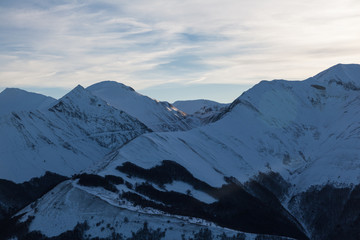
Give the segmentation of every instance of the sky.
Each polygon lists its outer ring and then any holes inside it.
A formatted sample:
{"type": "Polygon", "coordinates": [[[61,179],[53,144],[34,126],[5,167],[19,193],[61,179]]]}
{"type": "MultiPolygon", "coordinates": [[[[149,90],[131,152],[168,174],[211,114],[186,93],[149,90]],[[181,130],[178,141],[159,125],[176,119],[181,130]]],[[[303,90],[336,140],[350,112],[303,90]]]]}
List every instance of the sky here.
{"type": "Polygon", "coordinates": [[[100,81],[109,80],[117,81],[130,86],[139,92],[156,99],[169,101],[206,98],[221,102],[231,102],[243,92],[262,80],[282,79],[293,80],[302,80],[312,76],[338,63],[360,63],[360,0],[304,0],[300,1],[276,0],[133,0],[74,1],[49,0],[0,0],[0,91],[7,87],[15,87],[48,95],[58,98],[79,84],[85,87],[100,81]]]}

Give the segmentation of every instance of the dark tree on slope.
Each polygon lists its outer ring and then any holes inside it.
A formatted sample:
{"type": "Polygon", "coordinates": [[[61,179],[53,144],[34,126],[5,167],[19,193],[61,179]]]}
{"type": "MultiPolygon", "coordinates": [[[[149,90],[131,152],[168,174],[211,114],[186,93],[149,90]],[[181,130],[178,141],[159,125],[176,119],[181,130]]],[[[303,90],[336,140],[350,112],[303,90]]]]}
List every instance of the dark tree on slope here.
{"type": "Polygon", "coordinates": [[[259,234],[261,235],[257,235],[255,239],[256,240],[294,240],[291,238],[283,237],[279,236],[263,235],[259,234]]]}
{"type": "MultiPolygon", "coordinates": [[[[185,238],[184,234],[183,236],[182,234],[182,240],[211,240],[215,239],[213,237],[212,231],[207,228],[203,228],[199,230],[199,232],[194,233],[194,235],[193,237],[185,238]]],[[[225,236],[226,238],[226,235],[224,234],[219,237],[225,236]]]]}
{"type": "Polygon", "coordinates": [[[107,177],[106,178],[98,175],[92,174],[83,173],[81,174],[75,175],[74,174],[73,179],[79,179],[78,182],[80,185],[94,187],[101,187],[105,189],[113,192],[117,192],[117,190],[113,183],[115,179],[107,177]]]}
{"type": "Polygon", "coordinates": [[[41,232],[37,231],[33,231],[23,236],[17,238],[20,240],[70,240],[68,239],[75,240],[82,240],[89,239],[85,237],[85,231],[89,229],[89,227],[86,221],[83,223],[79,223],[75,226],[73,230],[70,230],[63,233],[58,236],[53,237],[49,238],[42,234],[41,232]]]}
{"type": "Polygon", "coordinates": [[[126,240],[159,240],[165,237],[165,231],[161,231],[159,227],[157,230],[154,230],[148,227],[148,223],[146,222],[144,222],[143,228],[139,229],[136,233],[132,232],[132,237],[131,237],[126,240]]]}
{"type": "MultiPolygon", "coordinates": [[[[131,192],[126,192],[122,193],[121,197],[143,207],[149,207],[158,209],[173,214],[196,217],[211,221],[221,226],[242,231],[264,234],[287,236],[299,239],[308,239],[302,227],[297,221],[281,204],[279,200],[272,190],[274,190],[280,198],[287,190],[286,182],[279,184],[271,179],[275,174],[270,177],[260,176],[259,181],[253,180],[241,185],[231,178],[226,179],[228,183],[219,188],[215,188],[210,186],[196,178],[182,166],[175,162],[167,160],[158,165],[149,169],[145,169],[129,162],[117,167],[118,170],[124,173],[138,177],[159,185],[170,183],[175,180],[185,182],[190,184],[196,189],[204,192],[214,197],[217,201],[211,204],[207,204],[200,201],[191,196],[171,191],[162,191],[155,188],[150,184],[146,184],[136,185],[135,191],[140,194],[149,197],[151,200],[146,199],[135,193],[131,192]],[[161,202],[165,204],[156,203],[161,202]]],[[[281,181],[281,175],[276,179],[281,181]]]]}
{"type": "Polygon", "coordinates": [[[212,231],[207,228],[203,228],[205,229],[200,229],[200,231],[199,232],[194,234],[194,240],[212,240],[213,238],[212,231]]]}
{"type": "Polygon", "coordinates": [[[246,235],[243,233],[239,233],[235,236],[236,235],[230,236],[228,236],[224,233],[220,234],[222,235],[218,235],[218,239],[223,240],[244,240],[246,239],[246,235]]]}
{"type": "Polygon", "coordinates": [[[331,185],[326,185],[321,188],[317,187],[310,188],[306,191],[295,196],[290,200],[289,206],[293,213],[303,220],[311,234],[311,240],[336,240],[340,239],[355,240],[360,239],[360,184],[352,187],[337,188],[331,185]]]}

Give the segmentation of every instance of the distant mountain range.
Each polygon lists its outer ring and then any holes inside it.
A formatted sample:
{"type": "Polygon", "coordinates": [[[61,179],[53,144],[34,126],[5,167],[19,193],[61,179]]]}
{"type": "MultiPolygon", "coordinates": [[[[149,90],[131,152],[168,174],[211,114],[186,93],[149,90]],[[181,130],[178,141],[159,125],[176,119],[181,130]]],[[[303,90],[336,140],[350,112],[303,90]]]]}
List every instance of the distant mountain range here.
{"type": "Polygon", "coordinates": [[[202,124],[205,124],[210,122],[212,117],[216,115],[221,113],[229,104],[224,104],[208,100],[202,99],[198,100],[178,101],[177,101],[172,104],[177,108],[180,109],[188,114],[193,116],[201,120],[202,124]]]}
{"type": "Polygon", "coordinates": [[[288,81],[284,80],[262,81],[229,104],[222,104],[206,100],[178,101],[172,104],[151,99],[120,83],[108,81],[95,84],[85,89],[80,85],[59,100],[15,89],[7,89],[0,93],[0,179],[0,216],[3,220],[2,226],[14,226],[0,229],[0,237],[11,240],[15,235],[19,239],[65,239],[75,233],[81,239],[142,239],[141,234],[153,235],[154,239],[259,239],[358,239],[360,232],[360,110],[360,65],[354,64],[347,65],[339,64],[303,81],[288,81]],[[13,194],[9,194],[10,189],[18,189],[13,194]]]}

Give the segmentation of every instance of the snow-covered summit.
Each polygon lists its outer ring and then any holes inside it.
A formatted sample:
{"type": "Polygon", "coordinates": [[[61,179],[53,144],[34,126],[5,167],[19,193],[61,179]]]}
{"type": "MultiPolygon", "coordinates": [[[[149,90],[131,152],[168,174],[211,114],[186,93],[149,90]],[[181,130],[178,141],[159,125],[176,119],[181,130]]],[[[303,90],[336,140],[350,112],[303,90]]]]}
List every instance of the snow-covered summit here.
{"type": "Polygon", "coordinates": [[[78,86],[70,92],[47,108],[33,111],[14,112],[0,118],[0,151],[1,155],[0,162],[0,178],[19,182],[26,181],[33,177],[41,176],[47,171],[69,176],[87,168],[93,164],[102,160],[111,150],[124,144],[142,134],[150,131],[144,124],[128,114],[108,105],[101,99],[93,95],[82,87],[78,86]]]}
{"type": "Polygon", "coordinates": [[[160,102],[138,93],[131,88],[123,84],[112,81],[105,81],[103,82],[97,83],[87,88],[88,91],[106,101],[110,105],[118,109],[126,112],[138,119],[154,131],[167,131],[188,130],[192,128],[194,124],[187,118],[185,113],[182,112],[167,102],[160,102]]]}
{"type": "MultiPolygon", "coordinates": [[[[353,139],[358,139],[359,125],[357,119],[359,115],[357,108],[359,101],[357,92],[348,90],[335,84],[326,85],[325,91],[321,84],[317,85],[312,81],[295,81],[275,80],[261,82],[243,94],[221,113],[215,123],[183,133],[153,134],[142,136],[120,150],[119,155],[119,160],[127,159],[139,163],[148,168],[157,164],[164,159],[170,159],[184,166],[201,179],[213,185],[223,183],[221,179],[225,176],[233,176],[240,181],[245,181],[258,172],[270,169],[280,173],[284,178],[297,185],[303,190],[314,184],[324,184],[329,181],[351,184],[359,181],[356,173],[360,168],[356,163],[360,158],[356,150],[358,146],[353,139]],[[148,149],[145,145],[152,149],[151,156],[147,150],[143,152],[138,149],[148,149]],[[334,146],[346,146],[346,150],[334,146]],[[320,168],[326,170],[319,173],[320,168]],[[154,141],[158,145],[153,147],[154,141]]],[[[352,79],[358,79],[360,75],[356,75],[357,65],[343,66],[339,65],[334,68],[353,69],[352,79]]]]}
{"type": "Polygon", "coordinates": [[[122,89],[135,92],[135,90],[131,87],[121,83],[115,81],[107,80],[106,81],[102,81],[94,84],[89,87],[89,90],[100,89],[104,89],[102,90],[109,89],[117,89],[122,88],[122,89]]]}
{"type": "Polygon", "coordinates": [[[360,89],[360,65],[358,64],[338,64],[326,70],[321,72],[310,79],[315,80],[320,83],[325,83],[329,84],[334,83],[341,85],[349,89],[360,89]]]}
{"type": "Polygon", "coordinates": [[[0,93],[0,116],[6,114],[13,112],[20,111],[32,110],[49,106],[52,102],[56,101],[56,99],[39,94],[25,91],[21,89],[15,88],[7,88],[0,93]]]}
{"type": "Polygon", "coordinates": [[[221,113],[216,118],[222,118],[236,109],[240,109],[244,107],[260,114],[263,120],[282,126],[284,124],[290,124],[295,121],[310,121],[313,114],[314,107],[318,110],[325,111],[329,106],[329,112],[333,112],[332,108],[339,105],[339,112],[346,101],[350,101],[357,98],[357,90],[360,90],[360,65],[356,64],[338,64],[318,74],[303,81],[289,81],[280,79],[269,81],[262,81],[244,93],[236,99],[221,113]],[[356,90],[353,92],[349,92],[349,90],[356,90]]]}
{"type": "Polygon", "coordinates": [[[57,101],[51,105],[49,109],[55,109],[61,111],[62,111],[65,106],[72,109],[73,112],[77,111],[78,112],[82,112],[86,111],[93,112],[99,112],[100,109],[104,108],[104,106],[106,106],[105,108],[109,108],[109,107],[105,101],[91,94],[88,90],[84,89],[81,85],[78,85],[72,90],[64,96],[57,101]]]}

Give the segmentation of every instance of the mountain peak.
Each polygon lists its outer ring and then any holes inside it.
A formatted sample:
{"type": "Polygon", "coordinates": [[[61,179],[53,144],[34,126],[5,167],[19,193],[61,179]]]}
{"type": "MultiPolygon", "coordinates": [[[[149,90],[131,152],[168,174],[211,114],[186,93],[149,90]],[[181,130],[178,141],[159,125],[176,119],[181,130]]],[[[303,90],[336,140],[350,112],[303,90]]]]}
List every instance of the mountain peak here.
{"type": "Polygon", "coordinates": [[[315,79],[315,81],[329,84],[334,82],[338,84],[347,86],[351,88],[360,88],[360,65],[358,64],[338,64],[326,70],[321,72],[310,79],[315,79]]]}
{"type": "Polygon", "coordinates": [[[108,81],[104,81],[97,83],[96,83],[92,85],[87,88],[90,91],[94,91],[98,89],[115,89],[117,90],[122,89],[131,91],[135,92],[136,91],[132,88],[124,84],[114,81],[106,80],[108,81]]]}
{"type": "Polygon", "coordinates": [[[68,98],[78,97],[84,94],[87,95],[91,94],[83,87],[80,84],[78,85],[73,89],[61,98],[61,99],[68,98]]]}
{"type": "Polygon", "coordinates": [[[45,95],[33,92],[31,92],[18,88],[6,88],[1,92],[0,93],[1,95],[18,96],[35,96],[47,98],[52,98],[45,95]]]}
{"type": "Polygon", "coordinates": [[[46,107],[55,101],[57,101],[54,98],[48,97],[41,94],[30,92],[17,88],[5,88],[0,94],[0,115],[7,114],[11,112],[16,111],[32,110],[41,108],[46,107]]]}
{"type": "Polygon", "coordinates": [[[71,91],[69,92],[80,92],[85,91],[85,88],[79,84],[71,91]]]}
{"type": "Polygon", "coordinates": [[[168,103],[166,102],[160,102],[138,93],[132,88],[120,83],[112,81],[104,81],[90,86],[86,89],[92,94],[98,97],[117,109],[124,111],[143,122],[146,125],[153,130],[158,131],[169,131],[188,130],[191,128],[190,124],[196,124],[191,122],[187,122],[183,113],[168,103]]]}
{"type": "Polygon", "coordinates": [[[68,93],[53,104],[50,109],[54,110],[62,111],[65,106],[67,106],[66,108],[72,109],[71,111],[75,110],[73,109],[83,109],[85,108],[89,110],[89,108],[102,106],[107,105],[105,102],[92,94],[90,92],[80,85],[77,85],[75,88],[68,93]]]}
{"type": "Polygon", "coordinates": [[[27,92],[27,91],[17,88],[6,88],[0,93],[4,94],[5,93],[16,93],[23,92],[27,92]]]}

